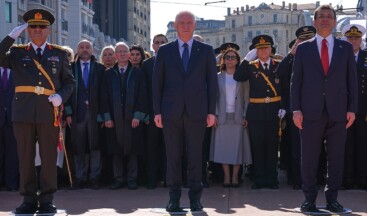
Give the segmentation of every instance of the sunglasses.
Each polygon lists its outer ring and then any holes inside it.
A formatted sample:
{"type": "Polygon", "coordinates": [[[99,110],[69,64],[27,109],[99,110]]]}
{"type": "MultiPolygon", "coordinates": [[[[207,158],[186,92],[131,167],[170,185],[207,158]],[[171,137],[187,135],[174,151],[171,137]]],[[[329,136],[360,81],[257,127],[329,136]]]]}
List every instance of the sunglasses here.
{"type": "Polygon", "coordinates": [[[165,41],[156,41],[153,43],[157,45],[161,44],[165,44],[167,42],[165,41]]]}
{"type": "Polygon", "coordinates": [[[28,27],[33,29],[37,28],[44,29],[49,27],[45,25],[28,25],[28,27]]]}
{"type": "Polygon", "coordinates": [[[233,60],[237,59],[237,56],[235,55],[226,55],[224,56],[226,60],[233,60]]]}

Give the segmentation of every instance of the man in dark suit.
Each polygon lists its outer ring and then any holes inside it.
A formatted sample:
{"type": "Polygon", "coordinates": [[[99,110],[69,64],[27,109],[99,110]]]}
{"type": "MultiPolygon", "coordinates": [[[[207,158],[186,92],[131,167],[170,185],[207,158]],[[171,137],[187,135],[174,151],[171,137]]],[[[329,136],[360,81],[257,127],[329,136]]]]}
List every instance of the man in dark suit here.
{"type": "Polygon", "coordinates": [[[3,179],[5,183],[8,191],[17,191],[19,186],[18,187],[19,177],[19,170],[18,157],[15,137],[14,137],[12,121],[11,122],[12,104],[12,99],[13,101],[15,86],[14,88],[13,76],[10,69],[0,67],[1,82],[0,83],[0,188],[2,184],[3,179]]]}
{"type": "Polygon", "coordinates": [[[327,204],[326,208],[333,212],[345,212],[344,208],[337,201],[338,190],[341,185],[343,173],[344,152],[346,140],[347,128],[351,126],[354,121],[357,108],[357,82],[356,69],[352,46],[350,43],[337,39],[331,34],[336,24],[336,14],[332,7],[328,5],[322,5],[315,10],[314,19],[314,25],[317,31],[316,37],[303,43],[298,46],[294,61],[291,83],[291,108],[293,112],[293,120],[295,125],[300,129],[301,141],[301,166],[302,188],[305,196],[305,200],[301,207],[301,212],[318,212],[315,203],[318,191],[317,178],[318,157],[321,150],[322,140],[326,138],[327,159],[328,167],[325,194],[327,204]]]}
{"type": "Polygon", "coordinates": [[[27,23],[15,28],[8,36],[4,38],[0,44],[0,65],[12,69],[15,88],[15,93],[12,106],[12,117],[14,133],[16,139],[19,159],[20,175],[20,193],[24,196],[22,205],[15,210],[15,214],[33,214],[38,211],[38,213],[56,213],[56,207],[52,204],[53,198],[53,194],[57,189],[57,170],[56,166],[58,137],[59,133],[56,119],[58,107],[70,97],[74,87],[74,81],[66,51],[59,46],[50,44],[46,42],[47,38],[51,32],[50,26],[55,20],[54,16],[48,11],[41,9],[34,9],[26,12],[23,16],[23,20],[27,23]],[[35,167],[35,162],[36,142],[38,141],[40,148],[40,155],[42,159],[42,170],[40,174],[40,192],[37,191],[37,179],[35,167]],[[15,46],[11,47],[15,40],[26,27],[31,41],[29,44],[15,46]]]}
{"type": "Polygon", "coordinates": [[[87,40],[83,40],[78,43],[77,49],[78,59],[71,64],[73,74],[76,81],[76,87],[72,95],[66,104],[65,109],[65,114],[67,123],[70,128],[72,149],[73,149],[76,180],[72,189],[80,189],[86,186],[87,179],[88,180],[92,189],[99,189],[99,177],[101,168],[100,159],[99,133],[100,127],[97,117],[99,113],[99,107],[100,103],[99,98],[100,87],[102,82],[102,78],[105,68],[102,64],[98,63],[96,59],[93,55],[93,46],[91,42],[87,40]],[[86,163],[86,155],[89,155],[89,159],[86,163]]]}
{"type": "Polygon", "coordinates": [[[185,145],[186,147],[188,162],[188,178],[187,180],[189,188],[190,207],[192,211],[199,211],[203,208],[200,201],[203,188],[201,183],[202,179],[202,149],[204,134],[206,126],[210,127],[214,124],[216,99],[218,88],[216,70],[216,64],[213,50],[211,46],[194,40],[193,35],[196,25],[195,17],[191,12],[185,11],[177,14],[174,25],[179,39],[160,47],[155,62],[153,73],[153,102],[155,117],[155,122],[157,126],[163,129],[166,148],[167,164],[167,168],[166,183],[170,190],[170,199],[168,204],[166,210],[170,212],[181,211],[179,200],[181,196],[182,176],[182,157],[185,145]]]}
{"type": "MultiPolygon", "coordinates": [[[[153,56],[143,62],[141,69],[146,78],[147,84],[149,103],[148,102],[149,116],[149,122],[147,126],[145,131],[146,145],[146,165],[147,187],[148,189],[152,189],[156,188],[158,182],[161,178],[160,174],[164,173],[165,168],[164,161],[165,161],[164,150],[163,134],[162,129],[157,127],[154,122],[153,98],[151,88],[152,90],[152,77],[155,58],[157,57],[153,56]]],[[[154,36],[153,41],[152,47],[155,53],[157,53],[160,46],[167,43],[168,41],[166,36],[162,34],[158,34],[154,36]]]]}
{"type": "Polygon", "coordinates": [[[367,132],[367,90],[366,92],[367,84],[367,51],[361,49],[362,41],[362,37],[365,33],[366,30],[363,26],[355,24],[349,24],[342,28],[342,33],[346,38],[346,40],[352,44],[357,68],[358,92],[358,111],[356,114],[356,118],[355,122],[347,131],[347,142],[345,152],[345,156],[343,184],[345,189],[351,189],[355,186],[362,189],[367,189],[367,132]]]}

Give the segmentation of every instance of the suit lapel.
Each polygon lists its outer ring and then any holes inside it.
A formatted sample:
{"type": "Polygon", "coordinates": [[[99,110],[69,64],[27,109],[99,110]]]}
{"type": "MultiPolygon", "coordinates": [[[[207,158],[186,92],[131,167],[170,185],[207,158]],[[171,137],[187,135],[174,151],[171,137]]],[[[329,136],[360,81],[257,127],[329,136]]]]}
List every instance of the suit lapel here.
{"type": "Polygon", "coordinates": [[[332,73],[337,65],[338,60],[340,59],[343,51],[344,51],[344,47],[342,45],[339,40],[334,37],[334,44],[332,57],[329,68],[328,72],[328,76],[332,73]]]}
{"type": "Polygon", "coordinates": [[[195,40],[193,40],[190,56],[189,61],[188,69],[187,73],[189,73],[193,70],[191,70],[194,64],[195,66],[197,61],[198,61],[200,54],[199,56],[200,52],[200,46],[199,42],[198,42],[195,40]]]}
{"type": "Polygon", "coordinates": [[[319,54],[317,43],[316,37],[314,37],[312,42],[309,43],[311,43],[311,47],[310,52],[311,52],[310,57],[313,58],[313,61],[309,61],[315,63],[318,68],[319,68],[320,74],[321,72],[324,76],[324,71],[322,66],[320,52],[319,54]]]}
{"type": "Polygon", "coordinates": [[[180,54],[179,48],[179,44],[177,39],[176,41],[175,41],[170,45],[172,45],[172,49],[171,50],[173,51],[172,55],[173,59],[172,60],[173,62],[177,62],[178,68],[180,69],[182,76],[185,73],[184,68],[180,54]]]}

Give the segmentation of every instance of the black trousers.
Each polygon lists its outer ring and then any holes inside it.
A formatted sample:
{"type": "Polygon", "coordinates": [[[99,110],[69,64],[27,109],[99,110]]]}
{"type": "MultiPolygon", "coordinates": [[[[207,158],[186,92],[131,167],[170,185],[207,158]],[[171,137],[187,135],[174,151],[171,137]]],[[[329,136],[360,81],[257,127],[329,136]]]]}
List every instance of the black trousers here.
{"type": "Polygon", "coordinates": [[[14,132],[17,142],[19,160],[20,180],[20,193],[24,198],[24,202],[33,203],[38,203],[52,202],[53,198],[53,194],[57,189],[57,169],[56,165],[58,136],[58,128],[53,126],[53,123],[37,123],[14,122],[13,124],[14,132]],[[40,193],[37,197],[37,179],[35,165],[36,144],[37,140],[39,144],[39,151],[42,163],[40,177],[40,193]]]}
{"type": "Polygon", "coordinates": [[[346,140],[346,122],[344,121],[339,122],[333,121],[325,110],[320,120],[315,121],[305,120],[303,122],[303,128],[300,132],[301,138],[301,167],[302,187],[306,200],[311,202],[315,202],[318,193],[317,176],[319,161],[319,157],[322,147],[324,138],[326,139],[327,169],[327,175],[325,191],[325,195],[327,202],[332,202],[337,200],[338,192],[342,182],[344,158],[344,152],[346,140]]]}
{"type": "Polygon", "coordinates": [[[180,199],[181,195],[182,177],[182,167],[184,147],[186,145],[187,161],[187,183],[189,188],[189,193],[188,193],[190,200],[200,200],[203,188],[201,183],[202,179],[202,157],[203,141],[206,125],[205,119],[201,120],[190,120],[185,112],[180,119],[163,119],[163,130],[166,149],[167,164],[166,183],[170,190],[170,199],[180,199]]]}
{"type": "Polygon", "coordinates": [[[4,126],[0,126],[0,188],[2,184],[3,179],[8,189],[17,189],[19,182],[19,166],[17,149],[16,142],[13,131],[13,127],[6,120],[4,126]]]}
{"type": "Polygon", "coordinates": [[[248,123],[249,130],[253,157],[254,173],[254,177],[253,179],[255,184],[261,186],[270,186],[278,184],[277,174],[278,154],[278,145],[279,139],[278,134],[279,120],[271,120],[265,121],[249,120],[248,123]]]}
{"type": "Polygon", "coordinates": [[[356,184],[363,187],[367,187],[367,122],[364,117],[367,116],[363,114],[361,115],[356,115],[356,119],[354,123],[347,131],[347,142],[346,146],[345,151],[344,172],[343,183],[352,185],[356,184]]]}

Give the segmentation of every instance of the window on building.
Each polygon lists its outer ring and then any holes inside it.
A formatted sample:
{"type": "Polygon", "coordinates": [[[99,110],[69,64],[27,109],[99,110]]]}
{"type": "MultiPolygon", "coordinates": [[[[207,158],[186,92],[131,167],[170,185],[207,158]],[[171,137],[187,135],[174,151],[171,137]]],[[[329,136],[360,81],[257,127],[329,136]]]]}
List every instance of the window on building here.
{"type": "Polygon", "coordinates": [[[251,41],[253,38],[253,32],[252,31],[248,31],[248,37],[251,41]]]}
{"type": "Polygon", "coordinates": [[[287,41],[289,36],[288,35],[288,30],[286,30],[286,37],[287,41]]]}
{"type": "Polygon", "coordinates": [[[232,41],[232,42],[236,42],[236,35],[234,34],[233,33],[231,37],[232,41]]]}
{"type": "Polygon", "coordinates": [[[256,31],[256,36],[257,36],[261,35],[261,31],[257,30],[259,31],[256,31]]]}
{"type": "Polygon", "coordinates": [[[235,28],[236,26],[235,20],[232,20],[232,28],[235,28]]]}
{"type": "Polygon", "coordinates": [[[219,46],[220,45],[220,41],[218,37],[216,40],[216,45],[219,46]]]}
{"type": "Polygon", "coordinates": [[[289,21],[289,16],[287,14],[286,19],[286,20],[287,25],[289,21]]]}
{"type": "Polygon", "coordinates": [[[278,36],[278,30],[276,29],[273,30],[273,35],[276,36],[278,36]]]}
{"type": "Polygon", "coordinates": [[[268,35],[269,34],[269,30],[264,30],[264,34],[268,35]]]}
{"type": "Polygon", "coordinates": [[[209,44],[210,44],[210,39],[208,39],[210,38],[206,39],[206,43],[209,44]]]}
{"type": "Polygon", "coordinates": [[[277,14],[273,14],[273,23],[277,23],[277,14]]]}
{"type": "Polygon", "coordinates": [[[7,23],[11,23],[12,21],[11,17],[12,18],[11,8],[12,10],[11,3],[12,2],[9,2],[5,1],[5,20],[7,23]]]}
{"type": "Polygon", "coordinates": [[[224,36],[222,39],[222,43],[226,43],[226,40],[224,36]]]}
{"type": "Polygon", "coordinates": [[[248,19],[248,25],[251,26],[252,24],[252,16],[249,16],[248,19]]]}

